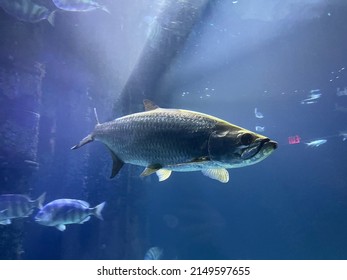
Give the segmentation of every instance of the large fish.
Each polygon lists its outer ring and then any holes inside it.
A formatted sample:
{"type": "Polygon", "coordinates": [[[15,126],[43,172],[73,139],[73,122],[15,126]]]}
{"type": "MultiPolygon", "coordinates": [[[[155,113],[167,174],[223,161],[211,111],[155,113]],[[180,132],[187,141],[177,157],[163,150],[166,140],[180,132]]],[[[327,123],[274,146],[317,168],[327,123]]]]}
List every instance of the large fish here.
{"type": "Polygon", "coordinates": [[[160,108],[147,99],[144,103],[146,111],[129,115],[107,122],[100,124],[98,120],[94,131],[70,149],[76,149],[94,140],[100,141],[108,147],[112,155],[113,165],[111,178],[117,174],[124,164],[128,163],[146,167],[140,176],[147,176],[156,172],[160,181],[167,179],[173,171],[195,171],[200,170],[204,175],[224,183],[228,182],[229,176],[227,169],[247,166],[260,162],[271,154],[278,144],[266,137],[206,114],[192,111],[176,109],[166,109],[160,108]]]}
{"type": "Polygon", "coordinates": [[[55,11],[57,9],[51,9],[50,5],[45,5],[39,4],[34,1],[30,0],[0,0],[0,7],[4,9],[7,13],[21,21],[35,23],[39,22],[43,20],[47,20],[51,25],[54,25],[55,11]]]}
{"type": "Polygon", "coordinates": [[[35,200],[31,200],[28,196],[24,195],[16,194],[8,194],[0,195],[0,224],[5,225],[11,224],[11,220],[15,218],[22,218],[30,216],[35,208],[41,208],[45,198],[45,193],[35,200]]]}
{"type": "Polygon", "coordinates": [[[63,231],[66,229],[66,224],[81,224],[85,222],[89,221],[91,214],[102,220],[103,219],[101,213],[106,203],[104,202],[91,209],[88,202],[80,200],[72,199],[57,199],[47,204],[39,211],[35,217],[35,221],[40,224],[47,226],[55,226],[58,230],[63,231]]]}

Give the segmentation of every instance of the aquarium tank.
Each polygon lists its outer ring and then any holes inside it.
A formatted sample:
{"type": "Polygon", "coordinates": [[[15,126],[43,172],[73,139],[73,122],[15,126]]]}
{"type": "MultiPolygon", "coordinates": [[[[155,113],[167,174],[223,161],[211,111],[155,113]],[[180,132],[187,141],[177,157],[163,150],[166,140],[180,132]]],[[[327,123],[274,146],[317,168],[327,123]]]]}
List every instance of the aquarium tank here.
{"type": "Polygon", "coordinates": [[[266,260],[347,259],[347,39],[347,2],[343,0],[106,0],[0,0],[0,258],[6,260],[266,260]]]}

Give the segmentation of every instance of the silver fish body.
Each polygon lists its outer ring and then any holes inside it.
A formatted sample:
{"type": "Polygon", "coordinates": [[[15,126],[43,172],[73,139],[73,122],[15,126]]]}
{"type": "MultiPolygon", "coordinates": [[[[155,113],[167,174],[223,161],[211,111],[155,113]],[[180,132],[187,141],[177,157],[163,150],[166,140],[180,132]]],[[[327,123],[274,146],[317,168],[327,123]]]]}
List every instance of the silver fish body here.
{"type": "Polygon", "coordinates": [[[108,9],[104,6],[92,0],[52,0],[56,7],[62,10],[71,11],[82,12],[86,12],[91,11],[96,9],[100,9],[105,11],[109,13],[108,9]]]}
{"type": "Polygon", "coordinates": [[[325,139],[317,139],[319,140],[315,140],[310,142],[304,143],[309,147],[319,147],[319,146],[324,144],[328,141],[325,139]]]}
{"type": "Polygon", "coordinates": [[[200,170],[207,176],[222,182],[227,182],[229,178],[226,168],[232,168],[241,167],[257,163],[270,155],[277,146],[277,143],[263,136],[209,115],[187,110],[173,109],[161,109],[149,101],[145,101],[146,112],[137,113],[125,116],[106,123],[97,124],[93,132],[71,149],[75,149],[94,140],[100,141],[106,145],[111,152],[114,164],[111,178],[116,175],[124,163],[128,163],[146,167],[145,171],[140,175],[146,176],[156,172],[160,181],[167,179],[173,171],[195,171],[200,170]]]}
{"type": "Polygon", "coordinates": [[[57,199],[47,204],[39,211],[35,217],[35,221],[40,224],[47,226],[53,226],[63,232],[66,228],[65,224],[81,224],[88,221],[91,215],[93,215],[102,220],[101,212],[105,206],[105,202],[102,203],[91,209],[89,203],[81,200],[71,199],[57,199]]]}
{"type": "Polygon", "coordinates": [[[45,193],[35,200],[31,200],[28,196],[24,195],[16,194],[8,194],[0,195],[0,224],[4,225],[11,224],[11,220],[17,218],[22,218],[30,216],[35,208],[42,208],[42,204],[45,197],[45,193]]]}

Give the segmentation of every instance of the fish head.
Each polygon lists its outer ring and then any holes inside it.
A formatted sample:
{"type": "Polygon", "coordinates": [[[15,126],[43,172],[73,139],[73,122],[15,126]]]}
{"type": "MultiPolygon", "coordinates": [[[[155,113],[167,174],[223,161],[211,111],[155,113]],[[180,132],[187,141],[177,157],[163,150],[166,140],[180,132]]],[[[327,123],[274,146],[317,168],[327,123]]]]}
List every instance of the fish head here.
{"type": "Polygon", "coordinates": [[[36,222],[43,225],[49,225],[51,223],[52,219],[52,213],[48,212],[49,211],[40,210],[36,215],[34,219],[35,219],[35,223],[36,222]]]}
{"type": "Polygon", "coordinates": [[[251,165],[260,162],[271,154],[277,147],[277,142],[271,140],[267,137],[242,128],[234,125],[223,125],[212,133],[210,136],[208,144],[209,156],[212,161],[225,168],[236,168],[251,165]]]}

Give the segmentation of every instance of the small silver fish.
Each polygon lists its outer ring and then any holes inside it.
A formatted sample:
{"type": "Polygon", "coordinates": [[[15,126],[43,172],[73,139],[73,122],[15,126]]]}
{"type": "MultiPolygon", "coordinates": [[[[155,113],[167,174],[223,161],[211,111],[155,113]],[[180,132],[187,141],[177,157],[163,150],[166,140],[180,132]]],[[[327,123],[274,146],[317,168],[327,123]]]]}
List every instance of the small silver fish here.
{"type": "Polygon", "coordinates": [[[301,104],[305,105],[305,104],[309,105],[310,104],[314,104],[318,102],[316,101],[309,101],[305,100],[307,101],[301,101],[301,104]]]}
{"type": "Polygon", "coordinates": [[[89,203],[81,200],[71,199],[57,199],[47,204],[39,211],[35,217],[36,222],[42,225],[49,226],[55,226],[58,230],[63,231],[66,229],[66,224],[81,224],[90,220],[90,215],[94,215],[101,220],[103,220],[101,213],[106,203],[104,202],[91,209],[89,203]]]}
{"type": "Polygon", "coordinates": [[[31,200],[28,196],[24,195],[16,194],[8,194],[0,195],[0,224],[5,225],[11,224],[11,220],[15,218],[22,218],[30,216],[35,208],[41,209],[45,198],[45,192],[40,197],[35,200],[31,200]]]}
{"type": "Polygon", "coordinates": [[[162,248],[158,247],[151,247],[146,253],[144,257],[144,260],[160,260],[163,256],[164,250],[162,248]]]}
{"type": "Polygon", "coordinates": [[[55,13],[56,9],[50,9],[50,8],[40,4],[38,4],[30,0],[0,0],[0,7],[4,9],[7,13],[21,21],[35,23],[39,22],[43,20],[47,20],[51,25],[54,25],[55,13]]]}
{"type": "Polygon", "coordinates": [[[316,140],[305,143],[308,147],[317,147],[326,143],[328,141],[325,139],[320,139],[316,140]]]}
{"type": "Polygon", "coordinates": [[[346,96],[347,94],[347,86],[346,88],[345,86],[343,90],[339,88],[337,88],[337,90],[336,95],[339,96],[346,96]]]}
{"type": "Polygon", "coordinates": [[[263,132],[265,129],[265,127],[263,126],[256,126],[255,128],[257,132],[263,132]]]}
{"type": "Polygon", "coordinates": [[[341,140],[346,141],[347,139],[347,132],[340,132],[339,135],[340,136],[344,139],[341,140]]]}
{"type": "Polygon", "coordinates": [[[254,109],[255,117],[258,118],[264,118],[264,115],[260,112],[259,112],[257,108],[254,109]]]}
{"type": "Polygon", "coordinates": [[[309,97],[301,101],[301,104],[312,104],[317,103],[317,100],[323,95],[321,94],[319,89],[314,89],[316,90],[311,90],[309,95],[307,96],[309,97]]]}
{"type": "Polygon", "coordinates": [[[68,11],[85,12],[91,11],[96,9],[100,9],[108,13],[110,13],[108,9],[105,6],[101,5],[95,1],[91,0],[52,0],[56,7],[62,10],[68,11]]]}

